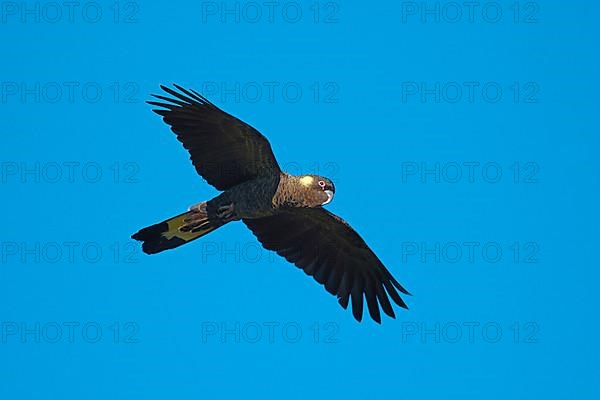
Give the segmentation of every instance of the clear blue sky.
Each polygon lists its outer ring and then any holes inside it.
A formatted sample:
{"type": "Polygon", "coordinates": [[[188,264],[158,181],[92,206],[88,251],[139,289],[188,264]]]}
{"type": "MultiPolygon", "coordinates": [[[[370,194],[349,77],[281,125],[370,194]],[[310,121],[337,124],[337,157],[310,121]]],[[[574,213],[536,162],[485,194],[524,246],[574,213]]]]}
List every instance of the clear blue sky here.
{"type": "Polygon", "coordinates": [[[0,238],[0,398],[43,398],[410,398],[414,399],[599,398],[598,298],[599,178],[597,17],[600,7],[595,2],[501,2],[457,7],[457,3],[419,2],[282,2],[272,6],[259,2],[99,2],[91,3],[1,2],[0,19],[2,46],[0,105],[2,133],[0,184],[3,228],[0,238]],[[268,137],[281,165],[296,173],[322,173],[336,181],[336,198],[327,208],[351,222],[412,296],[407,299],[410,311],[397,309],[397,320],[355,322],[324,289],[290,264],[261,248],[243,224],[232,224],[186,247],[147,257],[129,237],[140,228],[178,213],[218,193],[195,174],[184,148],[144,101],[162,85],[173,82],[199,90],[221,107],[256,127],[268,137]]]}

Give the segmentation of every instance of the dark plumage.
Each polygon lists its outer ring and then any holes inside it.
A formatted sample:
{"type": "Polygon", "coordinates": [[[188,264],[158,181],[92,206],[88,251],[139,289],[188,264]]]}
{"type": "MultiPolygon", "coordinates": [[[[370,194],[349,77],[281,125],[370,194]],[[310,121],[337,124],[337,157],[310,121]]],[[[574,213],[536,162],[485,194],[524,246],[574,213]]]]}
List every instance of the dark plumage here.
{"type": "Polygon", "coordinates": [[[151,101],[147,103],[161,108],[155,110],[172,129],[189,153],[198,173],[212,185],[223,192],[211,200],[195,205],[187,212],[139,231],[131,237],[142,242],[143,251],[150,254],[177,247],[201,237],[232,221],[242,220],[256,236],[265,248],[276,252],[303,270],[338,298],[339,303],[346,309],[351,299],[353,315],[359,322],[362,318],[364,298],[371,317],[377,322],[381,322],[380,307],[390,318],[395,316],[389,297],[401,307],[408,308],[398,293],[409,294],[391,274],[359,235],[342,219],[321,207],[331,201],[336,189],[329,179],[315,175],[294,176],[281,171],[267,139],[255,129],[221,110],[198,93],[175,85],[176,90],[161,86],[171,97],[153,95],[161,102],[151,101]]]}

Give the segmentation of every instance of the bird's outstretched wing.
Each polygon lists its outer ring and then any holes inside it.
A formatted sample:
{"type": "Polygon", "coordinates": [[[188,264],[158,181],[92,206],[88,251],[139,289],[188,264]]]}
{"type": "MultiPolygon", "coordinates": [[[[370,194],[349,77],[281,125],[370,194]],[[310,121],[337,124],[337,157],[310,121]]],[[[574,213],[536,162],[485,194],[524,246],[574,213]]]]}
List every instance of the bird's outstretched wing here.
{"type": "Polygon", "coordinates": [[[259,132],[251,126],[223,111],[196,92],[174,85],[179,92],[161,85],[162,89],[172,97],[152,95],[156,98],[165,102],[148,101],[149,104],[163,108],[152,110],[162,117],[190,153],[190,158],[198,173],[209,183],[220,190],[225,190],[240,183],[263,175],[278,174],[280,170],[268,140],[259,132]]]}
{"type": "Polygon", "coordinates": [[[257,219],[243,219],[246,224],[266,249],[275,251],[309,275],[313,276],[315,280],[324,285],[327,291],[337,296],[342,307],[347,308],[350,297],[352,298],[352,311],[355,318],[361,322],[363,311],[363,297],[366,298],[369,313],[376,322],[381,323],[379,305],[389,317],[396,318],[388,295],[401,307],[408,308],[396,290],[409,294],[396,280],[353,228],[341,218],[320,207],[316,208],[297,208],[284,211],[276,215],[257,219]]]}

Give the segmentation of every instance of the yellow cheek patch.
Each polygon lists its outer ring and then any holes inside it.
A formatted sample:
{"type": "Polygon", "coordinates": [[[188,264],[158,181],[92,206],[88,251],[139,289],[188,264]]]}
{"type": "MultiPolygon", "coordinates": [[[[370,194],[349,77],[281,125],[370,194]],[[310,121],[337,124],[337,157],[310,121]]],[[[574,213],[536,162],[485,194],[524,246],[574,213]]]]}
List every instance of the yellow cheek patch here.
{"type": "Polygon", "coordinates": [[[314,182],[314,178],[310,176],[302,176],[304,177],[300,178],[300,183],[305,186],[309,186],[314,182]]]}

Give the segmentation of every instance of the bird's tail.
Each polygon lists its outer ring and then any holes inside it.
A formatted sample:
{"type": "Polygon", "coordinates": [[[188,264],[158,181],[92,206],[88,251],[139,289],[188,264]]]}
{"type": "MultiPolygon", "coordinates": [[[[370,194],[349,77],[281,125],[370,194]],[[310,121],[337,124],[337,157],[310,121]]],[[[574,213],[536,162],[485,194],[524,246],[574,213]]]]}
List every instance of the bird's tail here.
{"type": "Polygon", "coordinates": [[[142,229],[133,235],[132,238],[143,242],[142,249],[146,254],[154,254],[166,250],[175,248],[199,238],[211,232],[224,224],[224,222],[216,218],[210,218],[206,210],[206,202],[195,206],[189,211],[159,223],[147,227],[142,229]]]}

